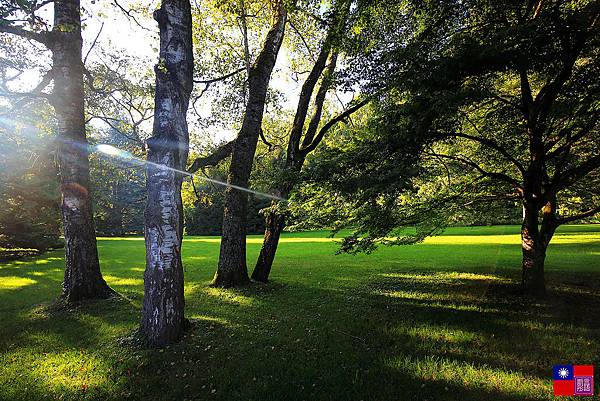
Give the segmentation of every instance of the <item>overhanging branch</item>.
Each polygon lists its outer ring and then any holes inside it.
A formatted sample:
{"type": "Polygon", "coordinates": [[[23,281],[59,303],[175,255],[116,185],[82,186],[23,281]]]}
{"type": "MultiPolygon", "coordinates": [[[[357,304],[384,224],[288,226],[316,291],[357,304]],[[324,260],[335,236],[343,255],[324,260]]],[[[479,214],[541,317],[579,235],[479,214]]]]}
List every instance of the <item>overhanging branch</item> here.
{"type": "Polygon", "coordinates": [[[484,169],[475,162],[471,160],[461,157],[443,154],[433,153],[426,153],[426,155],[449,159],[449,160],[453,160],[470,167],[474,169],[484,176],[487,177],[500,180],[506,182],[510,184],[518,190],[522,192],[523,188],[518,182],[518,181],[511,177],[506,174],[498,172],[490,172],[484,169]]]}
{"type": "Polygon", "coordinates": [[[50,32],[35,32],[27,30],[21,27],[8,24],[4,21],[0,21],[0,33],[6,33],[11,34],[30,40],[36,41],[50,48],[52,44],[51,36],[52,37],[50,32]]]}
{"type": "Polygon", "coordinates": [[[506,159],[512,163],[518,168],[520,172],[524,174],[526,170],[522,164],[508,152],[508,150],[504,148],[499,144],[491,139],[480,137],[470,135],[458,132],[447,133],[446,136],[454,137],[458,137],[474,141],[479,143],[487,147],[495,150],[499,152],[506,159]]]}
{"type": "Polygon", "coordinates": [[[188,169],[188,173],[195,173],[199,170],[211,166],[215,166],[223,160],[231,155],[235,141],[235,139],[220,146],[208,156],[196,158],[192,164],[188,169]]]}
{"type": "Polygon", "coordinates": [[[358,103],[350,107],[346,110],[337,116],[328,121],[319,131],[312,142],[307,146],[301,149],[300,151],[303,156],[305,156],[316,148],[322,140],[326,133],[334,126],[339,122],[344,120],[370,102],[372,99],[371,97],[367,97],[358,103]]]}
{"type": "Polygon", "coordinates": [[[587,211],[576,215],[557,219],[558,224],[563,224],[576,221],[582,219],[593,216],[596,214],[600,213],[600,206],[598,206],[587,211]]]}

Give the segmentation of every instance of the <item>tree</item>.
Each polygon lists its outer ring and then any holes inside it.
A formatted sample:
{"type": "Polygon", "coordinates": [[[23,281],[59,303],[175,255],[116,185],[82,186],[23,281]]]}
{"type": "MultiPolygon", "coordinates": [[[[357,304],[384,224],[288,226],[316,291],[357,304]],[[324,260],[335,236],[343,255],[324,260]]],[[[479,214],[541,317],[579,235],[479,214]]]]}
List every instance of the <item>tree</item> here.
{"type": "Polygon", "coordinates": [[[61,212],[65,239],[66,261],[65,276],[63,284],[62,299],[69,302],[90,298],[107,298],[114,293],[105,282],[100,271],[97,251],[89,183],[89,171],[88,146],[85,129],[82,48],[80,5],[79,0],[54,0],[54,23],[51,31],[46,30],[45,22],[35,13],[47,3],[34,1],[10,2],[1,8],[0,32],[16,35],[43,45],[52,52],[52,68],[46,72],[38,86],[30,94],[21,94],[23,98],[38,97],[47,98],[55,110],[58,123],[58,155],[62,197],[61,212]],[[28,29],[14,22],[21,20],[22,14],[33,29],[28,29]],[[53,89],[51,94],[44,94],[43,90],[53,81],[53,89]]]}
{"type": "MultiPolygon", "coordinates": [[[[268,147],[270,155],[266,157],[274,160],[269,169],[276,172],[264,190],[286,197],[293,187],[307,155],[315,149],[329,130],[364,105],[366,101],[355,101],[350,107],[321,126],[324,107],[327,93],[334,85],[334,72],[337,64],[338,52],[335,48],[343,30],[351,2],[341,0],[329,9],[324,8],[319,2],[303,2],[294,13],[290,13],[288,23],[294,35],[287,35],[287,48],[292,58],[292,64],[298,76],[304,73],[308,75],[301,89],[294,121],[287,125],[282,125],[277,132],[269,136],[263,123],[258,135],[268,147]],[[285,144],[280,134],[281,130],[289,131],[289,139],[285,144]],[[287,152],[280,154],[277,150],[288,147],[287,152]],[[308,43],[313,42],[321,45],[313,46],[308,43]],[[303,125],[309,121],[308,128],[303,125]],[[316,16],[323,13],[323,18],[316,16]],[[311,112],[311,119],[307,118],[311,112]]],[[[281,203],[273,202],[270,208],[262,210],[266,218],[265,239],[261,253],[253,274],[253,280],[266,281],[275,255],[279,236],[284,226],[285,207],[281,203]]],[[[216,164],[231,155],[236,142],[235,139],[218,147],[207,156],[197,158],[189,169],[190,173],[216,164]]],[[[245,69],[233,70],[233,64],[231,73],[227,73],[217,78],[196,81],[205,85],[203,92],[222,80],[230,80],[245,69]]],[[[279,114],[276,119],[282,122],[286,119],[279,114]]],[[[243,278],[248,274],[242,273],[243,278]]]]}
{"type": "MultiPolygon", "coordinates": [[[[286,152],[282,158],[283,170],[276,185],[276,192],[279,197],[287,198],[300,179],[299,174],[308,155],[317,148],[327,132],[339,122],[347,118],[366,104],[369,100],[356,101],[346,110],[331,119],[321,126],[324,103],[328,91],[333,87],[334,73],[337,65],[339,41],[345,30],[351,1],[338,1],[332,8],[326,36],[321,44],[319,53],[302,87],[297,104],[296,111],[289,135],[286,152]],[[320,85],[314,98],[314,105],[311,117],[307,128],[305,126],[313,93],[320,80],[320,85]]],[[[262,247],[252,275],[254,281],[267,282],[275,256],[280,236],[285,226],[285,213],[284,206],[274,202],[271,208],[265,210],[265,230],[262,247]]]]}
{"type": "MultiPolygon", "coordinates": [[[[231,186],[248,187],[255,151],[260,133],[269,81],[283,40],[287,16],[287,10],[284,0],[279,0],[275,2],[274,16],[274,22],[266,37],[261,51],[256,60],[248,72],[248,98],[241,129],[232,145],[231,154],[231,162],[227,182],[231,186]]],[[[249,282],[246,263],[246,236],[245,223],[247,203],[247,193],[229,186],[226,190],[225,197],[222,237],[218,267],[212,285],[223,287],[229,287],[241,285],[249,282]]]]}
{"type": "Polygon", "coordinates": [[[148,141],[147,188],[147,199],[145,215],[146,266],[144,277],[144,297],[140,332],[151,346],[163,346],[177,340],[182,334],[184,327],[184,281],[181,254],[183,231],[183,211],[181,193],[183,174],[179,171],[185,171],[189,149],[189,137],[186,118],[193,81],[192,20],[189,0],[165,0],[154,13],[160,32],[160,44],[159,61],[156,65],[155,107],[153,135],[148,141]]]}
{"type": "MultiPolygon", "coordinates": [[[[383,147],[386,153],[378,157],[399,161],[407,156],[406,148],[420,153],[420,167],[438,166],[441,170],[430,177],[448,177],[447,185],[425,186],[418,178],[412,180],[413,192],[408,193],[375,186],[376,181],[384,182],[387,175],[379,168],[358,187],[364,196],[363,216],[354,215],[353,223],[360,222],[358,231],[344,242],[343,250],[371,249],[376,242],[401,243],[438,232],[461,208],[488,201],[519,200],[523,208],[522,241],[522,286],[527,293],[536,294],[545,292],[544,265],[547,248],[556,230],[561,225],[600,213],[599,181],[600,173],[598,114],[599,84],[598,2],[517,1],[482,4],[476,0],[451,4],[411,5],[413,11],[401,14],[416,31],[391,47],[389,38],[379,37],[371,31],[371,39],[388,49],[357,61],[355,67],[368,65],[373,89],[391,83],[392,88],[381,101],[381,122],[397,139],[383,147]],[[417,225],[417,235],[390,240],[386,238],[401,225],[417,225]]],[[[330,166],[334,160],[344,168],[352,160],[357,163],[368,141],[355,142],[345,156],[326,155],[322,164],[330,166]]],[[[329,178],[330,188],[342,188],[357,177],[347,171],[338,183],[329,178]]],[[[415,171],[405,170],[399,174],[404,180],[415,171]]],[[[358,166],[365,170],[373,160],[364,160],[358,166]]],[[[377,143],[383,135],[375,135],[377,143]]],[[[352,205],[356,201],[343,198],[352,205]]]]}

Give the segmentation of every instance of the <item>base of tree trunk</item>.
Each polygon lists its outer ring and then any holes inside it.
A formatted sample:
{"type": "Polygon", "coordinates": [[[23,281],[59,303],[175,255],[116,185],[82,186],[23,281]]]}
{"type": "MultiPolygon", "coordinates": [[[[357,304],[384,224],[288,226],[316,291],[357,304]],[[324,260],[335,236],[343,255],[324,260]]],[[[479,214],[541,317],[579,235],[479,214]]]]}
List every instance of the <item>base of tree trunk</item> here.
{"type": "Polygon", "coordinates": [[[538,258],[538,260],[533,260],[534,258],[525,257],[523,261],[522,272],[522,281],[521,285],[523,290],[526,294],[536,296],[545,295],[546,291],[544,273],[544,265],[543,258],[538,258]]]}
{"type": "Polygon", "coordinates": [[[246,272],[240,271],[238,268],[233,271],[223,272],[218,271],[215,276],[211,285],[212,287],[223,288],[228,288],[244,286],[248,285],[251,282],[246,272]]]}
{"type": "Polygon", "coordinates": [[[79,283],[75,286],[68,288],[63,287],[63,291],[60,297],[60,300],[66,303],[73,303],[86,300],[99,299],[106,299],[114,297],[118,295],[113,289],[109,287],[102,278],[98,281],[87,283],[79,283]]]}
{"type": "Polygon", "coordinates": [[[535,277],[525,277],[526,273],[524,272],[521,286],[524,293],[528,295],[538,296],[542,296],[546,294],[546,289],[545,284],[543,278],[535,277]]]}
{"type": "Polygon", "coordinates": [[[251,279],[254,281],[262,283],[268,283],[268,279],[270,271],[270,269],[267,269],[265,265],[261,264],[257,264],[252,274],[251,279]]]}

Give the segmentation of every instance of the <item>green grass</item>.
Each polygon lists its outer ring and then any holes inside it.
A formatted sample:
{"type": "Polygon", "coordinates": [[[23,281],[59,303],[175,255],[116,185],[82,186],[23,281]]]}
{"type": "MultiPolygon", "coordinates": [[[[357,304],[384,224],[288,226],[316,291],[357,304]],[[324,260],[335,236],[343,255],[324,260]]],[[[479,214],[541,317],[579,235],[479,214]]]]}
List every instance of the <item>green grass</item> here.
{"type": "MultiPolygon", "coordinates": [[[[99,249],[104,277],[125,299],[87,303],[70,312],[49,311],[47,307],[59,295],[63,269],[62,251],[0,265],[0,400],[73,399],[106,399],[311,400],[493,400],[552,399],[551,366],[559,363],[600,364],[600,225],[562,227],[551,244],[547,260],[548,297],[541,299],[522,298],[518,291],[520,255],[518,228],[514,226],[455,228],[420,245],[380,249],[372,255],[335,255],[336,243],[325,232],[293,233],[283,236],[270,283],[239,290],[221,290],[208,288],[218,257],[218,237],[191,237],[185,239],[186,313],[195,326],[180,343],[160,351],[135,348],[125,340],[137,327],[143,292],[144,244],[141,238],[99,239],[99,249]]],[[[252,267],[260,246],[260,237],[249,237],[248,261],[252,267]]]]}

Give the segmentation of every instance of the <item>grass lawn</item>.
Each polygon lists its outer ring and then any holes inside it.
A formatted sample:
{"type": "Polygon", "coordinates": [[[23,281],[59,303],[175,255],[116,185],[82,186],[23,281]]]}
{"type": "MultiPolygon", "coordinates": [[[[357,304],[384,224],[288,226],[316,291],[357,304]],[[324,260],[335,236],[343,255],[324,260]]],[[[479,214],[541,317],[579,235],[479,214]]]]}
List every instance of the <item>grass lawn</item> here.
{"type": "MultiPolygon", "coordinates": [[[[522,298],[518,292],[520,257],[518,226],[454,228],[419,245],[381,249],[370,255],[334,255],[336,244],[323,232],[286,234],[281,242],[270,285],[254,285],[242,290],[220,290],[207,287],[218,261],[218,237],[187,237],[183,248],[186,273],[186,314],[195,324],[179,344],[159,351],[136,348],[125,339],[137,328],[143,292],[144,248],[143,238],[106,238],[98,240],[102,269],[107,281],[124,299],[87,303],[70,312],[50,312],[46,307],[59,295],[63,269],[62,250],[33,258],[0,265],[0,400],[43,399],[130,399],[286,400],[493,400],[552,399],[551,367],[558,363],[600,364],[600,225],[562,227],[551,244],[547,260],[548,297],[541,300],[522,298]]],[[[262,239],[249,236],[248,261],[252,268],[262,239]]]]}

